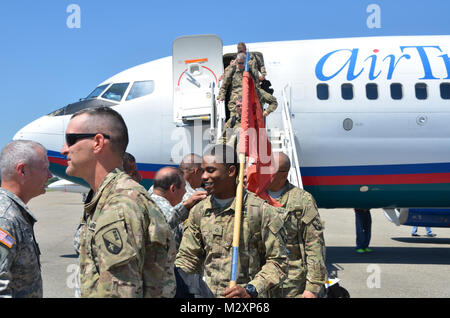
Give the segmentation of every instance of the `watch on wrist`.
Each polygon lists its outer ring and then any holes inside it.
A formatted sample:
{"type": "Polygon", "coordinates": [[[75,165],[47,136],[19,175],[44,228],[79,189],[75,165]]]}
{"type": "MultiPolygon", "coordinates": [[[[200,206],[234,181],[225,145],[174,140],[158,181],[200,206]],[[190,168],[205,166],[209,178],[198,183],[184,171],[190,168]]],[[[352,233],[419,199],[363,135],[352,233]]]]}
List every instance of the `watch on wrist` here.
{"type": "Polygon", "coordinates": [[[248,283],[245,287],[246,292],[253,298],[257,298],[258,297],[258,293],[256,289],[253,285],[249,284],[248,283]]]}

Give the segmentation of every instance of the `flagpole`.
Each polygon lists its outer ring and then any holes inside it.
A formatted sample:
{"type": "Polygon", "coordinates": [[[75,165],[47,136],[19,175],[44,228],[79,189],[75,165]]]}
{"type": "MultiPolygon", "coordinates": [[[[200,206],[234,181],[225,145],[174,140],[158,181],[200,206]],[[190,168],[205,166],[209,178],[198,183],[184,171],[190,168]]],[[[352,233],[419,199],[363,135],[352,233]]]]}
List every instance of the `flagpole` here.
{"type": "Polygon", "coordinates": [[[232,262],[231,277],[229,286],[230,288],[236,285],[237,277],[237,273],[239,254],[240,229],[241,227],[242,204],[243,194],[244,167],[245,163],[245,153],[239,152],[239,171],[238,184],[236,192],[236,200],[234,222],[233,240],[232,247],[232,262]]]}
{"type": "MultiPolygon", "coordinates": [[[[237,281],[237,272],[239,256],[240,229],[241,227],[242,204],[243,198],[243,185],[245,165],[245,159],[246,155],[244,150],[239,146],[239,168],[238,185],[236,191],[236,203],[235,207],[234,228],[233,234],[232,253],[231,275],[229,287],[231,288],[235,286],[237,281]]],[[[244,63],[245,67],[245,71],[248,72],[248,68],[249,52],[248,52],[244,63]]]]}

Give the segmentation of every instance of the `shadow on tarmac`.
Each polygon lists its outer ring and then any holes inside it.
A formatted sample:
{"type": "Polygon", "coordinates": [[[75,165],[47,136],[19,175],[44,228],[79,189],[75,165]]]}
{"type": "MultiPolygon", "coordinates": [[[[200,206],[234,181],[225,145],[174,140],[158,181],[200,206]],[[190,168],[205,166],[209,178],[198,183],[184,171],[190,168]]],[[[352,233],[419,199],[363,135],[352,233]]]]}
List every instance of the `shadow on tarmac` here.
{"type": "MultiPolygon", "coordinates": [[[[360,254],[356,252],[355,248],[346,246],[345,247],[333,246],[326,248],[327,269],[328,268],[336,270],[335,263],[346,264],[354,263],[381,264],[415,264],[446,265],[450,265],[450,250],[449,246],[439,247],[371,247],[372,252],[360,254]]],[[[447,239],[442,239],[447,242],[441,244],[449,244],[447,239]]],[[[415,239],[413,243],[418,243],[415,239]]]]}
{"type": "Polygon", "coordinates": [[[76,254],[67,254],[65,255],[60,255],[60,257],[65,258],[78,258],[78,255],[76,254]]]}
{"type": "Polygon", "coordinates": [[[426,235],[422,235],[422,237],[406,237],[390,238],[393,240],[404,243],[433,244],[448,244],[450,248],[450,238],[443,238],[433,237],[435,238],[426,237],[426,235]]]}

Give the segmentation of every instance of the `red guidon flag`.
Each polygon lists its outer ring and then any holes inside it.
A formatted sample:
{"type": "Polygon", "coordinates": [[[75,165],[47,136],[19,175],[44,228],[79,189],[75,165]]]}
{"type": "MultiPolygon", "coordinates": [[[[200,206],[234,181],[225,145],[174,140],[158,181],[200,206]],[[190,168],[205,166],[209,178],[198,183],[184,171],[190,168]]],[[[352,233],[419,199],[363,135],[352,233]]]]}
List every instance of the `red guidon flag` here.
{"type": "Polygon", "coordinates": [[[276,171],[272,165],[272,158],[271,145],[267,137],[264,119],[258,96],[256,92],[255,85],[252,77],[248,71],[244,71],[243,77],[242,94],[242,102],[241,125],[239,145],[239,153],[245,153],[247,160],[246,172],[247,178],[247,189],[254,193],[274,206],[281,206],[281,204],[267,194],[266,189],[270,184],[276,171]]]}

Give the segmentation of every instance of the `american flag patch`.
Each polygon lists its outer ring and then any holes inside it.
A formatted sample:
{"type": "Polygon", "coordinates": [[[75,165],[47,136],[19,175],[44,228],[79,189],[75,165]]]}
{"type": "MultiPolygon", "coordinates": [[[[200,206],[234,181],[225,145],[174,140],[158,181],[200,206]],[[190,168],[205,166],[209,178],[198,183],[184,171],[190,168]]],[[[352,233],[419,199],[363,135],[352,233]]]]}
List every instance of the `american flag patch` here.
{"type": "Polygon", "coordinates": [[[14,245],[15,241],[14,237],[12,237],[9,233],[5,231],[0,228],[0,243],[2,243],[8,247],[9,248],[10,248],[14,245]]]}

